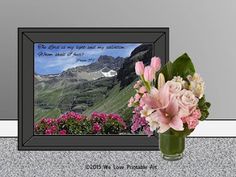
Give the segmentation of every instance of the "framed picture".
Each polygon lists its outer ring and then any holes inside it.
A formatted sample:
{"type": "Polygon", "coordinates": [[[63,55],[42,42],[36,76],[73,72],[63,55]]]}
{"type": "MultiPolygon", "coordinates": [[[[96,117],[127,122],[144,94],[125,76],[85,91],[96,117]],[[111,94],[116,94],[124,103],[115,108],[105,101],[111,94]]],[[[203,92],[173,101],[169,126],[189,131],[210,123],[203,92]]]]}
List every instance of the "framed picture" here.
{"type": "Polygon", "coordinates": [[[128,101],[133,94],[133,87],[137,80],[135,72],[135,61],[142,61],[146,64],[149,64],[152,57],[157,56],[161,58],[162,65],[168,61],[169,53],[169,28],[18,28],[18,115],[19,119],[18,136],[18,146],[19,150],[158,150],[158,137],[153,136],[149,137],[141,133],[135,134],[131,132],[131,126],[133,114],[132,109],[127,106],[128,101]]]}

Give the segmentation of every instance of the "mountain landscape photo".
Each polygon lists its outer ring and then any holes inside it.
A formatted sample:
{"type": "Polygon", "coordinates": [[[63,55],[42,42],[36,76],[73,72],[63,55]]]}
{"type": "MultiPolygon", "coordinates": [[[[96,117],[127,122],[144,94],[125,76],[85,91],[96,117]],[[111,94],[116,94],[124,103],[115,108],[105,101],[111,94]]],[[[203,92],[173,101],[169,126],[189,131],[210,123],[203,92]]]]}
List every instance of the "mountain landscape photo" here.
{"type": "MultiPolygon", "coordinates": [[[[129,53],[122,56],[121,54],[115,55],[111,52],[104,52],[93,57],[92,62],[82,65],[78,64],[77,67],[74,63],[69,67],[59,72],[54,69],[54,72],[49,73],[48,69],[44,67],[36,68],[34,79],[35,99],[34,98],[35,112],[35,122],[37,122],[43,117],[50,117],[54,118],[59,116],[59,115],[69,111],[73,111],[82,114],[89,115],[93,112],[118,113],[129,124],[132,117],[132,113],[131,109],[127,107],[127,103],[130,97],[134,95],[134,91],[133,86],[137,78],[134,67],[136,61],[141,60],[146,64],[148,64],[152,55],[152,45],[146,44],[139,44],[130,49],[129,53]],[[44,73],[47,73],[42,75],[43,69],[45,69],[44,73]]],[[[76,63],[81,62],[84,60],[76,58],[76,63]]],[[[49,63],[48,65],[51,65],[56,63],[49,63]]],[[[67,65],[64,63],[63,67],[67,65]]]]}

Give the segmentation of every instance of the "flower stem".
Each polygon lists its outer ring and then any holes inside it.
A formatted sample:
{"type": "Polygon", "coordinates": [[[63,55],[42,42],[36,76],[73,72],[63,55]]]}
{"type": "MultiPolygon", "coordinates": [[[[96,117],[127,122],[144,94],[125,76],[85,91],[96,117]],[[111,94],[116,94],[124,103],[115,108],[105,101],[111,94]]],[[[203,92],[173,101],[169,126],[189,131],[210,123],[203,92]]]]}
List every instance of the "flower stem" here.
{"type": "Polygon", "coordinates": [[[146,88],[149,93],[151,89],[151,86],[149,82],[145,81],[145,80],[142,74],[141,77],[140,75],[141,80],[146,88]]]}

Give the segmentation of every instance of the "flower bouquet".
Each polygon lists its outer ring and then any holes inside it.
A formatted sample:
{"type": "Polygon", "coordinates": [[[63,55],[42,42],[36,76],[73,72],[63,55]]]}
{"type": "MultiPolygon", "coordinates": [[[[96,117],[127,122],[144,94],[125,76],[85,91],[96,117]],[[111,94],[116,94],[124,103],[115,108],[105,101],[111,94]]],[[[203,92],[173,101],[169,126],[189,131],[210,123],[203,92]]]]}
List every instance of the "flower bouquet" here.
{"type": "Polygon", "coordinates": [[[196,73],[193,63],[187,54],[183,54],[173,62],[169,62],[161,68],[161,60],[157,57],[152,57],[150,66],[146,66],[140,61],[136,63],[135,68],[136,74],[141,77],[133,87],[136,91],[136,95],[130,98],[128,106],[130,107],[134,107],[133,124],[131,128],[133,133],[138,133],[143,132],[150,136],[155,132],[159,133],[159,143],[163,158],[169,160],[176,160],[182,158],[185,145],[185,137],[187,136],[195,129],[199,122],[205,120],[209,114],[208,110],[211,104],[205,100],[204,89],[204,82],[200,75],[196,73]]]}

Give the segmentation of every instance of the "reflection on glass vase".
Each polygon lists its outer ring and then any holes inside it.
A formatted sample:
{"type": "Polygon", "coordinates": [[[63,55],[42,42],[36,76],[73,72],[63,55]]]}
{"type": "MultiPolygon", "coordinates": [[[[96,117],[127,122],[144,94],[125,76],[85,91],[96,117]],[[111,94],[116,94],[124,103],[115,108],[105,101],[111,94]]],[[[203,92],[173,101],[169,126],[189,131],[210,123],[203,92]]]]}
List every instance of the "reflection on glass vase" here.
{"type": "Polygon", "coordinates": [[[163,159],[172,161],[174,160],[178,160],[182,158],[183,156],[183,152],[185,148],[185,138],[184,136],[180,136],[174,135],[171,131],[167,131],[167,132],[159,134],[159,143],[160,149],[163,159]]]}

